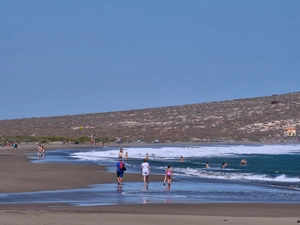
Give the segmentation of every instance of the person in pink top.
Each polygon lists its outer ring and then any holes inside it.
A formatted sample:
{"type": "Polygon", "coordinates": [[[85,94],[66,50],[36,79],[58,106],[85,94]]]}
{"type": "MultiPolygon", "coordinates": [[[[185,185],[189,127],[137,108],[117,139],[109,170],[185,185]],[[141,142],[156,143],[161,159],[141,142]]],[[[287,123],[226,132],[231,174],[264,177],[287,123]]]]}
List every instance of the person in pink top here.
{"type": "Polygon", "coordinates": [[[169,164],[166,170],[165,175],[164,181],[163,184],[164,186],[166,182],[168,182],[168,186],[170,186],[172,178],[172,170],[170,165],[169,164]]]}

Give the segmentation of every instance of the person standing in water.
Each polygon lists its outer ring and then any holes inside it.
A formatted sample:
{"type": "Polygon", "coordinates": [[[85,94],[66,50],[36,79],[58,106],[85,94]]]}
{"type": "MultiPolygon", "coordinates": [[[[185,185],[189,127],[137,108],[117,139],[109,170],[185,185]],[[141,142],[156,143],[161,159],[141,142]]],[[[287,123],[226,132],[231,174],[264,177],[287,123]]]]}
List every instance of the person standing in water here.
{"type": "Polygon", "coordinates": [[[118,185],[121,185],[123,180],[124,172],[124,168],[125,166],[123,160],[122,162],[122,158],[119,158],[119,162],[116,164],[116,168],[117,176],[118,185]]]}
{"type": "Polygon", "coordinates": [[[224,168],[228,166],[228,163],[226,162],[224,163],[222,163],[222,168],[224,168]]]}
{"type": "Polygon", "coordinates": [[[38,159],[42,157],[42,145],[40,145],[39,144],[37,157],[38,159]]]}
{"type": "Polygon", "coordinates": [[[169,164],[166,170],[165,175],[164,181],[163,184],[164,186],[166,182],[168,182],[168,186],[170,186],[172,178],[172,170],[170,165],[169,164]]]}
{"type": "Polygon", "coordinates": [[[182,155],[180,158],[180,162],[183,162],[184,160],[182,155]]]}
{"type": "Polygon", "coordinates": [[[120,148],[119,154],[119,158],[122,159],[123,157],[123,148],[120,148]]]}
{"type": "Polygon", "coordinates": [[[143,161],[143,163],[141,165],[141,172],[143,176],[143,180],[145,184],[148,184],[149,182],[150,166],[146,159],[146,157],[143,161]]]}
{"type": "Polygon", "coordinates": [[[242,166],[247,165],[247,163],[246,159],[243,158],[240,163],[242,166]]]}
{"type": "Polygon", "coordinates": [[[44,159],[45,155],[45,148],[43,144],[41,147],[41,158],[44,159]]]}

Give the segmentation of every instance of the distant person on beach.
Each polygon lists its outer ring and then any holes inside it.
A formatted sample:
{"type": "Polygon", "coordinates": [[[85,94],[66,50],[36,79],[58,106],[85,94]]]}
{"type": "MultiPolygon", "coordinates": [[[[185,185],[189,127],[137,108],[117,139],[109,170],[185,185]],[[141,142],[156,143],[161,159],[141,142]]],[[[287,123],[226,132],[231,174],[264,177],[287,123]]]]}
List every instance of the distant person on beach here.
{"type": "Polygon", "coordinates": [[[126,152],[125,155],[125,160],[128,160],[128,152],[126,152]]]}
{"type": "Polygon", "coordinates": [[[209,168],[209,164],[210,163],[206,162],[205,167],[208,168],[209,168]]]}
{"type": "Polygon", "coordinates": [[[163,184],[164,186],[166,182],[168,182],[168,186],[170,186],[172,178],[172,170],[170,165],[169,164],[166,170],[165,175],[164,181],[163,184]]]}
{"type": "Polygon", "coordinates": [[[39,144],[37,157],[38,159],[41,158],[42,154],[42,146],[40,145],[39,144]]]}
{"type": "Polygon", "coordinates": [[[182,155],[180,158],[180,162],[183,162],[184,160],[182,155]]]}
{"type": "Polygon", "coordinates": [[[17,149],[18,142],[15,140],[13,145],[13,149],[17,149]]]}
{"type": "Polygon", "coordinates": [[[44,145],[42,145],[42,149],[41,154],[42,159],[44,159],[45,155],[45,149],[44,145]]]}
{"type": "Polygon", "coordinates": [[[124,173],[125,169],[124,171],[125,166],[124,161],[123,163],[122,158],[119,158],[119,162],[116,165],[117,179],[118,185],[121,185],[123,180],[124,173]]]}
{"type": "Polygon", "coordinates": [[[143,164],[142,162],[140,169],[141,167],[141,172],[143,176],[143,180],[145,184],[148,184],[149,182],[150,166],[146,159],[146,157],[143,161],[143,164]]]}

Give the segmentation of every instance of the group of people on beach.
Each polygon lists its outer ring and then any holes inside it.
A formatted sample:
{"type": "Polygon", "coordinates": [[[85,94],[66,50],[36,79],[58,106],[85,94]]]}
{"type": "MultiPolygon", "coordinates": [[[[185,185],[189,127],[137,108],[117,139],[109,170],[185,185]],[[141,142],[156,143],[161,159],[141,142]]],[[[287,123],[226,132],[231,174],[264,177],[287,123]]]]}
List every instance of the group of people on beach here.
{"type": "Polygon", "coordinates": [[[13,149],[17,149],[18,145],[18,141],[16,140],[15,140],[12,142],[6,141],[6,143],[2,142],[4,143],[0,143],[1,146],[4,147],[13,147],[13,149]]]}
{"type": "MultiPolygon", "coordinates": [[[[126,172],[126,167],[124,162],[123,161],[123,156],[124,152],[123,148],[120,148],[118,156],[119,160],[116,165],[116,169],[117,175],[118,185],[122,184],[124,173],[125,170],[126,172]]],[[[140,166],[141,173],[143,177],[143,181],[145,185],[149,185],[149,175],[151,170],[150,165],[148,161],[149,156],[147,152],[140,166]]],[[[164,175],[163,185],[165,186],[167,182],[168,186],[169,187],[170,187],[172,179],[172,175],[173,175],[171,166],[169,165],[168,165],[164,175]]],[[[247,161],[244,157],[239,164],[243,166],[247,165],[247,161]]],[[[224,168],[228,166],[227,162],[223,163],[222,162],[221,168],[224,168]]],[[[210,167],[209,162],[205,162],[205,168],[209,168],[210,167]]],[[[124,159],[128,161],[128,152],[126,152],[125,155],[124,159]]],[[[179,159],[180,162],[184,162],[183,156],[182,155],[179,159]]]]}
{"type": "MultiPolygon", "coordinates": [[[[123,148],[120,148],[119,155],[119,161],[116,165],[116,169],[117,175],[118,184],[121,184],[123,179],[124,173],[126,169],[125,165],[123,161],[123,155],[124,151],[123,148]]],[[[141,172],[143,176],[143,180],[144,184],[148,184],[149,183],[150,165],[148,162],[148,153],[146,153],[145,158],[144,158],[142,163],[140,166],[141,172]]],[[[164,186],[167,182],[168,184],[169,188],[172,180],[172,170],[170,165],[168,165],[167,170],[166,168],[163,184],[164,186]]],[[[247,162],[245,158],[243,158],[240,163],[242,166],[247,165],[247,162]]],[[[227,162],[223,163],[222,162],[221,168],[224,168],[228,166],[227,162]]],[[[126,152],[125,155],[124,159],[128,161],[128,152],[126,152]]],[[[209,163],[207,162],[206,161],[205,168],[209,168],[209,163]]],[[[185,161],[184,160],[182,155],[179,160],[181,162],[185,161]]]]}
{"type": "MultiPolygon", "coordinates": [[[[116,168],[118,185],[121,185],[123,180],[124,172],[126,169],[125,163],[123,161],[123,152],[124,152],[123,148],[120,148],[119,155],[119,161],[116,165],[116,168]]],[[[145,185],[148,185],[149,183],[149,178],[150,172],[151,170],[150,165],[148,162],[148,153],[146,153],[145,157],[143,160],[143,161],[140,166],[141,173],[143,177],[143,181],[145,185]]],[[[165,185],[167,181],[168,184],[168,187],[170,187],[172,178],[172,170],[170,165],[168,165],[167,170],[166,168],[163,184],[164,185],[165,185]]],[[[125,156],[125,160],[129,159],[128,158],[128,152],[126,152],[125,156]]]]}

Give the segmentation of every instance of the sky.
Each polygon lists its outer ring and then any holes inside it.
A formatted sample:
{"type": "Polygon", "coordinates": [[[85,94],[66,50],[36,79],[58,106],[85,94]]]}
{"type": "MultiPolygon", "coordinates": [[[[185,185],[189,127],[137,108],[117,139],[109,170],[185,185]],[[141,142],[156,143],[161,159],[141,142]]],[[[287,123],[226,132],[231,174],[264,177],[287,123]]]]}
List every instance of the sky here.
{"type": "Polygon", "coordinates": [[[133,0],[116,0],[112,1],[90,0],[54,0],[50,1],[32,0],[0,0],[0,53],[1,101],[0,120],[71,115],[173,106],[268,96],[276,94],[283,94],[300,91],[300,0],[253,0],[249,1],[233,0],[191,0],[187,1],[171,0],[153,0],[149,1],[133,0]]]}

